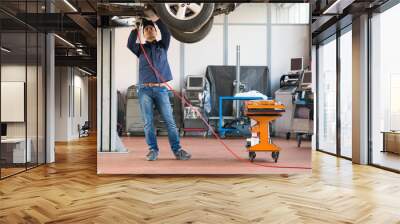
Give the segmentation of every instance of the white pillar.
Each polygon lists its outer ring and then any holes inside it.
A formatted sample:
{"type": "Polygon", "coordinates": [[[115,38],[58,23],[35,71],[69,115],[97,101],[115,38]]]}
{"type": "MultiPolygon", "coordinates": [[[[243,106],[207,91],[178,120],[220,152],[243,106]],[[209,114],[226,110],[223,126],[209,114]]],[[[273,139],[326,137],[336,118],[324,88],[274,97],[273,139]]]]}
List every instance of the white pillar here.
{"type": "Polygon", "coordinates": [[[353,97],[352,104],[352,148],[353,146],[352,155],[352,159],[354,163],[361,164],[368,164],[368,88],[368,15],[363,15],[353,20],[352,29],[352,57],[353,67],[352,91],[353,97]]]}
{"type": "Polygon", "coordinates": [[[54,34],[47,34],[46,37],[46,70],[46,163],[51,163],[55,161],[55,146],[54,142],[55,130],[55,49],[54,34]]]}
{"type": "Polygon", "coordinates": [[[103,152],[107,152],[111,151],[110,146],[111,145],[110,138],[110,122],[111,124],[110,115],[110,103],[111,99],[110,94],[110,72],[110,57],[111,51],[110,40],[111,36],[110,29],[106,29],[98,28],[98,35],[97,54],[98,58],[97,63],[98,70],[97,75],[97,85],[98,107],[97,105],[98,129],[97,133],[98,135],[98,151],[102,150],[103,152]]]}

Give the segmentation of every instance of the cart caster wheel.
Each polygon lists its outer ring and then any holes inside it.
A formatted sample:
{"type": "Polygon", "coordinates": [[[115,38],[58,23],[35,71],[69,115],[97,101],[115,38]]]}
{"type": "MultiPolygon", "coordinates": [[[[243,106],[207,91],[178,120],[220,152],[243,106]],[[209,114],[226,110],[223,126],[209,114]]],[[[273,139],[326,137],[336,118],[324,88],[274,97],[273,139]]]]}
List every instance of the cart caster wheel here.
{"type": "Polygon", "coordinates": [[[272,154],[271,155],[275,162],[276,163],[277,163],[279,156],[279,152],[272,152],[272,154]]]}
{"type": "Polygon", "coordinates": [[[256,157],[256,152],[249,152],[249,159],[252,163],[256,157]]]}

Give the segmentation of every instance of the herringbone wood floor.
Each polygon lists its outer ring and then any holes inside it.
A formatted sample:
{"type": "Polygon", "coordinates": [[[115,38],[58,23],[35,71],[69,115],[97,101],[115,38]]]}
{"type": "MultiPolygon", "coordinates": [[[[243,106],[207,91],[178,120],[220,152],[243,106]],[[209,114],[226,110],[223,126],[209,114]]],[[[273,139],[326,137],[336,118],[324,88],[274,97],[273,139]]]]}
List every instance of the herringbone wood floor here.
{"type": "Polygon", "coordinates": [[[94,138],[87,138],[80,141],[57,145],[57,163],[40,167],[7,179],[0,181],[0,223],[153,223],[362,223],[400,223],[400,175],[371,167],[353,165],[348,161],[317,152],[313,152],[313,173],[308,175],[294,175],[284,176],[272,175],[248,176],[96,176],[96,146],[94,138]]]}

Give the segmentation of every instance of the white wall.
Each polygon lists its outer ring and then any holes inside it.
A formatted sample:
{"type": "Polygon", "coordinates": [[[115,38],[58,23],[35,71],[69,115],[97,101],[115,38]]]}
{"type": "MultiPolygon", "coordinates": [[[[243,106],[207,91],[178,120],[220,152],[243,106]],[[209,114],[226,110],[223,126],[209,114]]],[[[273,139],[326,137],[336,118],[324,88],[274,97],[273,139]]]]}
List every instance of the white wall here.
{"type": "Polygon", "coordinates": [[[272,22],[273,24],[277,23],[290,24],[308,24],[309,22],[309,4],[305,3],[296,4],[288,3],[281,3],[279,4],[271,4],[271,12],[272,22]]]}
{"type": "Polygon", "coordinates": [[[267,66],[267,29],[266,25],[228,25],[228,65],[236,65],[236,46],[239,45],[240,47],[240,64],[244,66],[246,65],[263,66],[267,66]]]}
{"type": "Polygon", "coordinates": [[[88,120],[88,78],[81,72],[75,68],[69,67],[56,67],[55,74],[55,125],[55,141],[67,141],[79,138],[78,137],[78,124],[83,125],[84,122],[88,120]]]}
{"type": "Polygon", "coordinates": [[[184,44],[184,75],[204,75],[207,65],[223,65],[223,52],[224,48],[223,37],[223,26],[214,24],[209,34],[201,41],[196,43],[190,44],[184,44]]]}
{"type": "Polygon", "coordinates": [[[74,96],[72,96],[74,100],[73,104],[74,108],[73,107],[74,112],[72,115],[72,128],[71,133],[73,137],[74,138],[75,138],[79,137],[79,133],[77,128],[78,124],[82,126],[86,120],[87,122],[88,120],[88,77],[86,76],[82,76],[83,73],[77,72],[77,70],[75,70],[74,79],[74,93],[73,91],[74,96]]]}
{"type": "Polygon", "coordinates": [[[55,141],[67,141],[68,139],[69,127],[68,123],[69,111],[69,82],[70,84],[68,73],[68,67],[56,67],[55,70],[55,141]]]}
{"type": "Polygon", "coordinates": [[[228,23],[233,24],[245,24],[252,23],[263,24],[266,22],[267,18],[267,4],[261,3],[247,3],[239,5],[233,12],[231,12],[228,16],[228,23]]]}
{"type": "Polygon", "coordinates": [[[272,40],[271,44],[272,54],[271,62],[272,64],[270,69],[271,79],[271,86],[274,92],[279,88],[279,80],[282,74],[287,73],[290,69],[290,58],[304,58],[305,67],[310,66],[310,62],[309,51],[310,48],[309,43],[309,31],[308,25],[273,25],[271,30],[272,34],[272,40]]]}
{"type": "Polygon", "coordinates": [[[116,28],[114,34],[114,38],[115,42],[114,47],[114,60],[113,58],[114,66],[114,73],[116,77],[115,81],[116,83],[116,88],[125,92],[128,87],[138,82],[138,62],[137,58],[127,47],[127,41],[132,28],[128,27],[129,28],[123,27],[125,28],[116,28]]]}
{"type": "MultiPolygon", "coordinates": [[[[1,81],[15,81],[22,82],[26,83],[26,70],[29,75],[34,71],[36,75],[36,68],[32,66],[28,66],[15,64],[10,64],[6,65],[1,65],[1,81]]],[[[25,137],[25,132],[26,122],[11,122],[7,124],[7,137],[25,137]]],[[[27,104],[31,104],[36,98],[36,89],[29,88],[27,95],[28,99],[27,100],[27,104]]],[[[36,118],[36,114],[31,113],[27,113],[27,118],[29,123],[28,128],[28,137],[31,132],[33,127],[31,122],[36,118]]],[[[29,80],[30,87],[32,84],[36,85],[36,82],[31,84],[32,80],[29,80]]],[[[36,108],[36,104],[34,105],[27,105],[36,108]]],[[[2,108],[3,111],[7,108],[2,108]]],[[[28,108],[27,111],[31,112],[28,108]]]]}

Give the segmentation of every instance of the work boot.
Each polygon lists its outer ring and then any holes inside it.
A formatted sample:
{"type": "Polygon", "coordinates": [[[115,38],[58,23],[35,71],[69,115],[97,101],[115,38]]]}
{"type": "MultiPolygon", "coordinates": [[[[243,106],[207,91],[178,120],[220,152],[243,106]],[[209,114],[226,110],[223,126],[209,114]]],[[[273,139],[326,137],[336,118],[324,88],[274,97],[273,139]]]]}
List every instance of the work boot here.
{"type": "Polygon", "coordinates": [[[157,160],[158,156],[158,152],[151,150],[146,156],[148,161],[153,161],[157,160]]]}
{"type": "Polygon", "coordinates": [[[177,160],[189,160],[191,158],[191,154],[190,154],[182,149],[181,148],[178,152],[174,153],[175,156],[177,160]]]}

